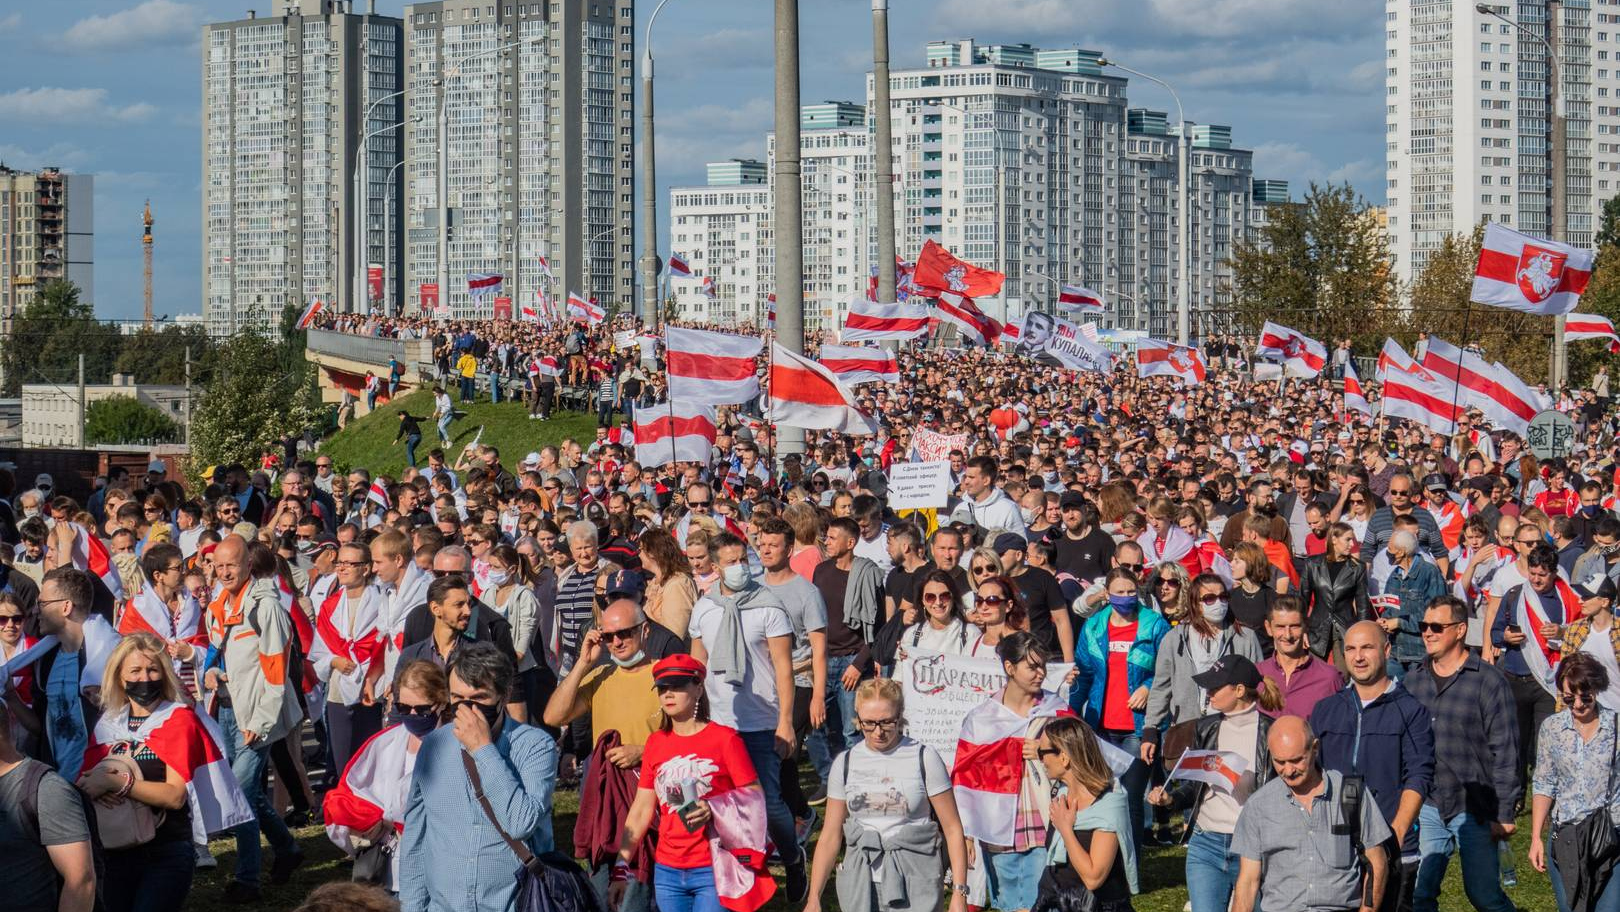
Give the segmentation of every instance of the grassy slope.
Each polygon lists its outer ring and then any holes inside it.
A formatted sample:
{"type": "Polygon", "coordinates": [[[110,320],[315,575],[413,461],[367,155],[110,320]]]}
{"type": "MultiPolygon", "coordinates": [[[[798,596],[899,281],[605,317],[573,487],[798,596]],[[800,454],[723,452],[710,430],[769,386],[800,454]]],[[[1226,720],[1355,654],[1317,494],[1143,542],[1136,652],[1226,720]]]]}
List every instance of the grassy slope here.
{"type": "MultiPolygon", "coordinates": [[[[587,445],[594,437],[594,416],[573,412],[554,411],[549,421],[528,420],[526,406],[518,402],[489,403],[487,399],[468,405],[457,404],[458,416],[451,426],[452,447],[446,449],[448,461],[454,463],[456,454],[484,428],[481,443],[494,445],[499,449],[503,464],[513,471],[527,453],[572,436],[587,445]]],[[[418,465],[425,464],[427,452],[437,445],[437,433],[430,418],[433,409],[431,392],[417,391],[387,404],[380,404],[376,411],[358,419],[321,444],[320,452],[331,456],[339,470],[365,466],[375,475],[380,473],[395,477],[406,464],[404,442],[392,443],[399,428],[397,414],[405,408],[415,417],[429,418],[422,423],[423,441],[417,450],[418,465]]]]}
{"type": "MultiPolygon", "coordinates": [[[[350,867],[319,826],[309,826],[296,833],[310,860],[287,885],[276,887],[266,886],[262,909],[280,910],[293,908],[308,891],[323,882],[348,878],[350,867]]],[[[1184,884],[1183,851],[1178,849],[1149,849],[1139,861],[1142,882],[1152,887],[1133,901],[1137,912],[1181,912],[1187,896],[1184,884]]],[[[185,909],[194,912],[222,912],[230,908],[220,897],[234,867],[235,851],[233,840],[216,840],[212,845],[220,866],[212,871],[199,871],[185,909]]],[[[1526,860],[1529,818],[1523,817],[1512,844],[1521,885],[1508,891],[1509,897],[1523,910],[1542,910],[1555,908],[1548,876],[1533,871],[1526,860]]],[[[577,791],[558,791],[555,802],[554,834],[558,847],[568,852],[577,808],[577,791]]],[[[1464,909],[1469,907],[1462,890],[1458,863],[1450,864],[1440,904],[1441,909],[1464,909]]],[[[831,912],[837,908],[835,891],[829,883],[823,908],[831,912]]],[[[766,907],[766,912],[793,912],[779,897],[766,907]]],[[[272,853],[265,849],[266,868],[272,853]]]]}

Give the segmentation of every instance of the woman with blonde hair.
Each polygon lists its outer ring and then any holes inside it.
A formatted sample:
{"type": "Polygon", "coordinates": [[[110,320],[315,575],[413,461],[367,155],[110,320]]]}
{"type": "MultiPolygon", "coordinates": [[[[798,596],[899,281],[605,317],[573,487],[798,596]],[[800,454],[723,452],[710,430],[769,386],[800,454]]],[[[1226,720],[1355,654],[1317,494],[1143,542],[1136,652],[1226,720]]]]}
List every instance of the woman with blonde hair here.
{"type": "MultiPolygon", "coordinates": [[[[999,554],[988,546],[980,546],[972,549],[968,554],[966,579],[969,589],[963,596],[964,607],[970,614],[974,610],[977,588],[980,583],[994,577],[1006,575],[1006,570],[999,554]]],[[[948,570],[952,568],[941,568],[948,570]]]]}
{"type": "Polygon", "coordinates": [[[1086,907],[1099,912],[1132,912],[1131,895],[1137,891],[1136,858],[1127,798],[1104,758],[1096,735],[1086,723],[1073,716],[1054,719],[1041,730],[1035,753],[1056,789],[1049,811],[1051,826],[1048,850],[1049,863],[1040,878],[1037,897],[1031,912],[1055,912],[1080,907],[1081,897],[1088,893],[1094,902],[1086,907]]]}
{"type": "Polygon", "coordinates": [[[950,863],[949,911],[966,912],[967,849],[946,763],[934,749],[904,735],[904,695],[898,681],[876,677],[860,683],[853,702],[862,740],[834,760],[828,776],[826,818],[813,860],[805,912],[821,912],[821,898],[841,848],[850,849],[836,871],[839,908],[845,912],[922,912],[938,906],[937,897],[942,879],[942,854],[950,863]]]}
{"type": "Polygon", "coordinates": [[[218,832],[254,819],[251,811],[225,760],[221,742],[192,708],[179,702],[180,685],[163,641],[143,631],[122,638],[108,656],[100,700],[103,709],[77,786],[101,807],[106,864],[105,879],[101,892],[110,912],[180,909],[185,903],[197,861],[193,848],[193,813],[202,813],[199,832],[218,832]],[[113,820],[121,820],[117,832],[139,831],[142,822],[152,822],[152,836],[144,841],[122,846],[106,843],[113,820]]]}
{"type": "Polygon", "coordinates": [[[661,529],[648,529],[641,537],[639,543],[642,568],[649,574],[642,608],[646,616],[681,638],[686,638],[692,610],[698,598],[698,589],[693,579],[691,563],[673,535],[661,529]]]}
{"type": "Polygon", "coordinates": [[[1154,567],[1147,578],[1146,590],[1152,606],[1173,624],[1184,622],[1189,613],[1192,596],[1190,582],[1186,569],[1177,561],[1164,561],[1154,567]]]}
{"type": "Polygon", "coordinates": [[[1223,912],[1228,908],[1239,870],[1239,858],[1229,850],[1236,821],[1249,794],[1274,776],[1267,741],[1272,718],[1268,713],[1280,713],[1284,698],[1274,680],[1261,676],[1253,662],[1240,655],[1232,655],[1214,667],[1193,676],[1192,681],[1207,694],[1209,713],[1196,719],[1191,750],[1231,750],[1243,758],[1248,769],[1229,792],[1179,778],[1149,792],[1148,801],[1161,809],[1190,812],[1183,840],[1187,846],[1185,872],[1192,912],[1223,912]]]}

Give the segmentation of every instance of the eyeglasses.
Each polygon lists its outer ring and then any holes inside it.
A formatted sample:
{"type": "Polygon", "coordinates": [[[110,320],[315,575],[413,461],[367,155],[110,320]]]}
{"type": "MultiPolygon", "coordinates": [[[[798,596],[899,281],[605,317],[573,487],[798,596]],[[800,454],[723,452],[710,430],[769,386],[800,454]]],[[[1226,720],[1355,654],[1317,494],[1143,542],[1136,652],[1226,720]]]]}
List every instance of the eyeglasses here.
{"type": "Polygon", "coordinates": [[[1199,602],[1204,605],[1214,605],[1223,599],[1225,595],[1219,594],[1207,594],[1199,597],[1199,602]]]}
{"type": "Polygon", "coordinates": [[[1392,489],[1388,492],[1390,496],[1409,496],[1411,493],[1410,489],[1392,489]]]}
{"type": "Polygon", "coordinates": [[[1117,563],[1117,568],[1134,574],[1140,573],[1144,568],[1146,564],[1117,563]]]}
{"type": "Polygon", "coordinates": [[[890,718],[892,719],[874,720],[857,719],[857,725],[865,732],[872,732],[882,730],[894,730],[902,721],[898,718],[890,718]]]}
{"type": "Polygon", "coordinates": [[[1460,625],[1467,622],[1419,622],[1417,626],[1422,633],[1431,633],[1437,635],[1443,633],[1447,628],[1460,625]]]}
{"type": "Polygon", "coordinates": [[[711,501],[688,501],[688,506],[693,509],[706,508],[711,506],[711,501]]]}
{"type": "Polygon", "coordinates": [[[602,630],[601,635],[604,640],[615,642],[622,640],[632,639],[640,634],[640,625],[630,627],[618,630],[602,630]]]}
{"type": "Polygon", "coordinates": [[[949,593],[930,592],[932,593],[924,593],[921,597],[922,604],[933,604],[948,603],[952,600],[949,593]]]}
{"type": "Polygon", "coordinates": [[[1541,539],[1516,539],[1515,544],[1524,546],[1532,547],[1540,543],[1541,539]]]}
{"type": "Polygon", "coordinates": [[[340,560],[335,563],[339,566],[351,567],[364,567],[370,564],[370,560],[340,560]]]}
{"type": "Polygon", "coordinates": [[[426,717],[438,714],[438,708],[432,704],[415,704],[395,703],[396,707],[402,716],[409,716],[426,717]]]}
{"type": "Polygon", "coordinates": [[[1596,700],[1596,696],[1590,691],[1583,691],[1579,692],[1561,692],[1559,696],[1562,702],[1566,704],[1573,705],[1577,704],[1584,705],[1588,705],[1596,700]]]}
{"type": "Polygon", "coordinates": [[[19,614],[8,614],[6,615],[0,615],[0,626],[8,626],[12,625],[21,626],[23,622],[23,615],[19,614]]]}
{"type": "Polygon", "coordinates": [[[983,605],[1000,605],[1008,602],[1010,600],[1004,596],[992,595],[982,595],[977,597],[977,603],[983,605]]]}
{"type": "Polygon", "coordinates": [[[1179,580],[1167,577],[1162,577],[1155,582],[1155,586],[1165,586],[1178,587],[1181,585],[1179,580]]]}
{"type": "Polygon", "coordinates": [[[682,690],[698,683],[693,679],[687,679],[678,681],[667,681],[655,683],[655,690],[659,693],[664,693],[673,690],[682,690]]]}
{"type": "Polygon", "coordinates": [[[1365,498],[1351,498],[1349,501],[1350,504],[1355,505],[1364,505],[1366,502],[1365,498]]]}
{"type": "Polygon", "coordinates": [[[1038,748],[1036,752],[1038,757],[1043,758],[1047,756],[1055,756],[1060,754],[1062,750],[1055,748],[1038,748]]]}
{"type": "Polygon", "coordinates": [[[466,571],[459,569],[446,570],[434,568],[431,572],[435,578],[442,578],[453,575],[464,575],[466,571]]]}
{"type": "Polygon", "coordinates": [[[165,573],[170,573],[181,572],[184,568],[182,564],[176,564],[176,565],[164,567],[160,572],[165,573]]]}

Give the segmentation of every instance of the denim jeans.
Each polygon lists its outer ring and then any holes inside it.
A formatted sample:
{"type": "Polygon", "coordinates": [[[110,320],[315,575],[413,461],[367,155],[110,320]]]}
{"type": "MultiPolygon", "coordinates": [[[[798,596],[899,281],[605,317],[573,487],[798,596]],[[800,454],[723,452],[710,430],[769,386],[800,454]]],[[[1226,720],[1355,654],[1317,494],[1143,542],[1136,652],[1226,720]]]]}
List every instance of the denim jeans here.
{"type": "Polygon", "coordinates": [[[163,839],[122,850],[108,850],[105,854],[105,882],[101,885],[108,912],[171,912],[182,907],[191,887],[195,870],[196,859],[190,838],[182,839],[163,839]]]}
{"type": "Polygon", "coordinates": [[[827,656],[826,720],[822,728],[811,731],[806,746],[813,766],[822,781],[826,781],[834,757],[860,740],[855,728],[854,691],[845,689],[840,681],[845,670],[855,663],[855,656],[827,656]]]}
{"type": "Polygon", "coordinates": [[[1240,858],[1230,852],[1232,835],[1195,828],[1186,846],[1185,876],[1192,912],[1224,912],[1228,908],[1238,875],[1240,858]]]}
{"type": "MultiPolygon", "coordinates": [[[[1620,876],[1611,876],[1593,908],[1595,912],[1620,912],[1620,876]]],[[[1563,882],[1550,848],[1546,853],[1548,868],[1547,874],[1551,879],[1559,912],[1571,912],[1563,882]]]]}
{"type": "Polygon", "coordinates": [[[1488,822],[1475,819],[1470,813],[1462,812],[1449,819],[1442,818],[1435,806],[1425,804],[1419,814],[1419,842],[1420,860],[1413,900],[1414,912],[1439,912],[1438,898],[1451,854],[1457,852],[1462,868],[1462,879],[1467,899],[1478,912],[1514,912],[1515,907],[1501,887],[1498,843],[1492,836],[1488,822]]]}
{"type": "Polygon", "coordinates": [[[660,864],[655,866],[654,879],[654,892],[659,912],[723,912],[719,901],[712,868],[707,866],[699,868],[679,869],[660,864]]]}
{"type": "Polygon", "coordinates": [[[1099,733],[1103,740],[1129,753],[1134,759],[1126,774],[1119,779],[1126,790],[1130,817],[1133,830],[1132,837],[1138,845],[1144,845],[1145,797],[1151,774],[1150,769],[1140,758],[1141,738],[1132,732],[1104,730],[1099,733]]]}
{"type": "Polygon", "coordinates": [[[261,738],[251,746],[244,746],[232,708],[221,707],[218,720],[224,735],[227,756],[234,775],[257,819],[239,826],[234,830],[238,852],[236,879],[256,886],[260,880],[261,850],[259,837],[261,830],[278,856],[302,854],[298,845],[270,800],[267,785],[270,743],[261,738]]]}
{"type": "Polygon", "coordinates": [[[471,377],[462,376],[459,381],[460,389],[460,400],[464,403],[471,401],[475,398],[475,379],[471,377]]]}
{"type": "Polygon", "coordinates": [[[379,394],[379,390],[368,390],[366,393],[366,402],[368,412],[375,410],[375,403],[379,394]]]}
{"type": "Polygon", "coordinates": [[[502,391],[501,388],[501,378],[496,372],[489,372],[487,376],[490,388],[491,396],[491,403],[498,404],[501,400],[502,391]]]}
{"type": "Polygon", "coordinates": [[[739,732],[752,762],[766,801],[767,827],[771,839],[785,864],[801,861],[793,856],[799,851],[795,821],[782,797],[780,777],[781,773],[781,759],[776,752],[774,731],[739,732]]]}
{"type": "Polygon", "coordinates": [[[449,432],[453,418],[453,414],[448,414],[438,419],[436,424],[439,437],[441,442],[447,444],[451,442],[451,438],[449,432]]]}
{"type": "Polygon", "coordinates": [[[416,467],[416,447],[422,442],[422,436],[419,434],[412,434],[406,437],[405,443],[407,454],[408,465],[412,467],[416,467]]]}

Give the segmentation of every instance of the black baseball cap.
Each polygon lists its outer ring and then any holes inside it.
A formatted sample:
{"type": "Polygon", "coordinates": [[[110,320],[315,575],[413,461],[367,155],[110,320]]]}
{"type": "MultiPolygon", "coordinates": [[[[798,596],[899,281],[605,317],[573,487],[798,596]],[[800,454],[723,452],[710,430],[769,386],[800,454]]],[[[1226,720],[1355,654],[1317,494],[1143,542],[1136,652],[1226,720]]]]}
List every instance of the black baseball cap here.
{"type": "Polygon", "coordinates": [[[1230,684],[1242,684],[1254,689],[1259,689],[1262,678],[1253,662],[1242,655],[1229,655],[1217,661],[1206,671],[1193,676],[1193,681],[1204,690],[1212,692],[1230,684]]]}

